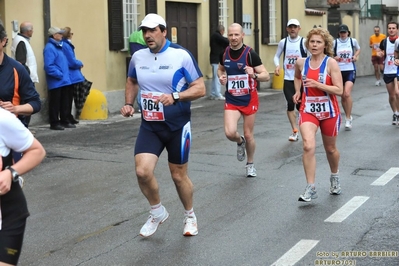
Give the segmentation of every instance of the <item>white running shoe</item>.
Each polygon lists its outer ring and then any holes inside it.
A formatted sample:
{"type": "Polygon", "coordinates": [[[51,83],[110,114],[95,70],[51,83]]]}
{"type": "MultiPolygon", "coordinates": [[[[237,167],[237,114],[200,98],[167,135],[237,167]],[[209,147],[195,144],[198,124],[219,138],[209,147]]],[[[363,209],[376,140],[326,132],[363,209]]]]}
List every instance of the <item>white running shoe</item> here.
{"type": "Polygon", "coordinates": [[[225,97],[222,95],[219,96],[214,98],[214,100],[218,100],[223,101],[225,100],[225,97]]]}
{"type": "Polygon", "coordinates": [[[244,137],[245,136],[241,136],[242,142],[241,144],[237,144],[237,157],[238,161],[244,161],[246,157],[246,149],[245,147],[246,141],[244,137]]]}
{"type": "Polygon", "coordinates": [[[183,235],[186,236],[194,236],[198,234],[197,221],[196,217],[186,216],[184,220],[184,228],[183,235]]]}
{"type": "Polygon", "coordinates": [[[379,79],[377,82],[376,80],[375,86],[381,86],[381,81],[379,79]]]}
{"type": "Polygon", "coordinates": [[[299,138],[298,131],[293,131],[291,135],[289,137],[289,141],[298,141],[299,138]]]}
{"type": "Polygon", "coordinates": [[[301,194],[298,200],[298,201],[309,202],[313,199],[316,199],[318,197],[317,192],[315,188],[316,187],[311,187],[311,185],[307,185],[303,194],[301,194]]]}
{"type": "Polygon", "coordinates": [[[352,128],[352,117],[351,115],[350,119],[346,119],[345,124],[345,129],[346,131],[350,131],[352,128]]]}
{"type": "Polygon", "coordinates": [[[341,194],[341,188],[340,184],[339,177],[338,175],[331,175],[330,178],[330,194],[338,195],[341,194]]]}
{"type": "Polygon", "coordinates": [[[393,114],[392,125],[398,125],[398,116],[395,114],[393,114]]]}
{"type": "Polygon", "coordinates": [[[150,211],[150,215],[146,222],[143,226],[140,231],[140,236],[144,237],[148,237],[154,234],[156,231],[159,225],[166,221],[168,219],[169,215],[169,214],[164,206],[162,206],[163,210],[164,210],[162,214],[158,216],[154,216],[150,211]]]}
{"type": "Polygon", "coordinates": [[[249,164],[247,164],[246,167],[246,173],[247,177],[256,177],[257,175],[256,170],[253,163],[249,164]]]}

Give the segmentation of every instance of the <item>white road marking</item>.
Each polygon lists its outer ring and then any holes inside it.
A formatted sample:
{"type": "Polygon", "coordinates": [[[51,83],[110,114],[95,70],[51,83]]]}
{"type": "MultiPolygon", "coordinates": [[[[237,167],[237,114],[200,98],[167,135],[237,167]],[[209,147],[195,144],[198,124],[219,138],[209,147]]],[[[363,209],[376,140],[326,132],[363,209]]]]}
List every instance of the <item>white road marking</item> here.
{"type": "Polygon", "coordinates": [[[294,246],[281,257],[270,266],[284,266],[293,265],[300,260],[311,250],[317,245],[319,241],[317,240],[310,240],[302,239],[294,246]]]}
{"type": "Polygon", "coordinates": [[[391,167],[387,172],[382,175],[371,184],[371,185],[378,186],[383,186],[385,185],[397,175],[399,174],[399,168],[395,167],[391,167]]]}
{"type": "Polygon", "coordinates": [[[343,221],[358,208],[365,202],[369,199],[369,197],[363,196],[355,196],[343,206],[334,213],[323,222],[341,222],[343,221]]]}

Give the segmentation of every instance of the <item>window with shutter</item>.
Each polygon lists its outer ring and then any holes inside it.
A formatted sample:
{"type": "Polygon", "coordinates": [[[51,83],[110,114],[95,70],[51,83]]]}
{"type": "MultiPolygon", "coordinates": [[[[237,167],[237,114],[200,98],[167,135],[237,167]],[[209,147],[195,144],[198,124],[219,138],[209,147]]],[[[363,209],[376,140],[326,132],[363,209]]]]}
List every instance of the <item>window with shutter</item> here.
{"type": "Polygon", "coordinates": [[[219,16],[218,1],[209,1],[209,8],[210,26],[210,32],[211,34],[216,31],[219,24],[219,16]]]}
{"type": "Polygon", "coordinates": [[[124,42],[124,46],[123,51],[128,51],[129,49],[129,42],[130,36],[133,32],[137,30],[139,25],[138,20],[138,5],[139,5],[137,0],[123,0],[123,14],[124,42]]]}
{"type": "Polygon", "coordinates": [[[277,17],[276,0],[269,0],[269,23],[269,44],[276,44],[277,42],[277,28],[276,30],[277,24],[277,17]]]}
{"type": "Polygon", "coordinates": [[[282,6],[281,11],[281,39],[285,38],[287,36],[286,25],[289,19],[288,16],[288,7],[289,5],[288,0],[282,0],[281,3],[282,6]]]}
{"type": "Polygon", "coordinates": [[[269,1],[261,1],[261,38],[262,44],[269,44],[270,42],[270,31],[269,12],[270,8],[269,7],[269,1]]]}
{"type": "Polygon", "coordinates": [[[145,10],[146,14],[151,13],[157,13],[157,0],[146,0],[145,3],[145,10]]]}
{"type": "Polygon", "coordinates": [[[226,29],[228,27],[227,22],[228,24],[227,18],[228,20],[228,9],[227,0],[219,0],[219,18],[218,16],[219,25],[223,25],[226,29]]]}
{"type": "Polygon", "coordinates": [[[129,45],[129,38],[132,33],[137,30],[138,26],[138,5],[137,0],[108,0],[109,38],[109,49],[116,51],[128,51],[129,45]]]}
{"type": "Polygon", "coordinates": [[[123,20],[123,9],[122,0],[108,0],[108,19],[109,41],[109,49],[113,51],[120,50],[124,48],[124,43],[123,20]]]}
{"type": "Polygon", "coordinates": [[[242,25],[243,19],[243,11],[242,0],[234,0],[234,22],[239,24],[242,25]]]}

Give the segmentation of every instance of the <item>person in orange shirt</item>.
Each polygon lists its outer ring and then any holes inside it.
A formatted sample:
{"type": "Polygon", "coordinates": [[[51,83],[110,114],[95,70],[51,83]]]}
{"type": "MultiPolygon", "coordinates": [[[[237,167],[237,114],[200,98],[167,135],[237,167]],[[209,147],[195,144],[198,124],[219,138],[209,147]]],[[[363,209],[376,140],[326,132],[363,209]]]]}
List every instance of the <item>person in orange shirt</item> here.
{"type": "Polygon", "coordinates": [[[372,53],[371,60],[374,67],[375,77],[376,77],[376,81],[375,85],[377,86],[381,86],[380,73],[383,73],[384,65],[384,57],[378,57],[376,53],[380,50],[379,46],[381,41],[386,38],[386,34],[380,33],[380,27],[375,25],[374,29],[374,33],[369,40],[371,50],[372,48],[372,53]]]}

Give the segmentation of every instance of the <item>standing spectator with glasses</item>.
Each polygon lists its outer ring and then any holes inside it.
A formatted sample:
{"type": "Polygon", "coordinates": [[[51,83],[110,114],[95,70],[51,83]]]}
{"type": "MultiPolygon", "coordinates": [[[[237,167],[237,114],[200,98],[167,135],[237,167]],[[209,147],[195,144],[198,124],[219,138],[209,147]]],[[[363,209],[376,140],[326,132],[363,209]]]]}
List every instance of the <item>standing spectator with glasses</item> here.
{"type": "Polygon", "coordinates": [[[65,56],[68,62],[69,70],[69,75],[72,85],[72,89],[68,90],[68,112],[69,122],[72,124],[78,124],[80,121],[76,120],[72,114],[72,108],[73,96],[74,90],[77,90],[80,83],[84,82],[85,79],[81,71],[83,67],[82,61],[78,60],[75,55],[75,47],[72,42],[73,33],[70,27],[65,27],[63,35],[63,44],[62,48],[65,56]]]}
{"type": "Polygon", "coordinates": [[[68,62],[65,56],[62,48],[64,44],[62,40],[64,31],[57,27],[51,27],[48,31],[49,38],[43,52],[44,58],[44,69],[46,73],[46,79],[48,88],[50,129],[55,130],[63,130],[66,128],[77,128],[70,120],[71,111],[69,107],[71,100],[73,88],[70,79],[68,62]]]}

